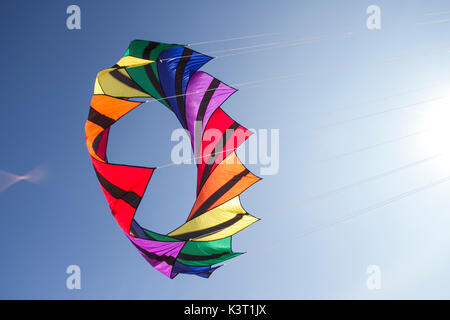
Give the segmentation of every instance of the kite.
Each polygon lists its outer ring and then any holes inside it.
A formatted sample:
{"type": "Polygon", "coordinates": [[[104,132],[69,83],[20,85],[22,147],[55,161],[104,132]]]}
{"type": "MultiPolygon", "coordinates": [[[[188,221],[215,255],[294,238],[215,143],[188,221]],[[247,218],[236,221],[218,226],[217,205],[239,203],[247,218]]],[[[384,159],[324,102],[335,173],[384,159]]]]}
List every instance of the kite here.
{"type": "Polygon", "coordinates": [[[229,117],[220,107],[236,90],[207,73],[198,70],[213,58],[181,45],[138,40],[133,40],[122,58],[112,67],[101,71],[97,74],[88,117],[85,126],[85,139],[95,172],[114,218],[128,238],[150,265],[171,279],[180,274],[191,274],[206,278],[225,261],[242,254],[231,250],[231,239],[233,235],[259,220],[245,211],[241,204],[240,194],[261,179],[249,171],[239,160],[235,151],[252,133],[229,117]],[[152,176],[156,168],[141,167],[110,163],[107,158],[107,146],[110,127],[123,116],[149,100],[138,100],[150,97],[158,101],[173,112],[190,137],[197,170],[196,199],[185,223],[165,236],[141,227],[134,218],[137,209],[152,176]]]}

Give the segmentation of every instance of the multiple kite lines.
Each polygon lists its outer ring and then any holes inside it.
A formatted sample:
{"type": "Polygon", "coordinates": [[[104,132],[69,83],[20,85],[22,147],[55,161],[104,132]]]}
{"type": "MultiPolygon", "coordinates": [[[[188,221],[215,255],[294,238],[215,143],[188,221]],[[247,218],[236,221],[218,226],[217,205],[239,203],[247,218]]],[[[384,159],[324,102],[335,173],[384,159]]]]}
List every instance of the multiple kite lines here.
{"type": "MultiPolygon", "coordinates": [[[[288,212],[304,204],[323,199],[340,192],[387,177],[401,171],[412,168],[448,155],[450,150],[446,150],[366,178],[322,193],[302,200],[284,208],[278,208],[276,214],[278,215],[282,212],[288,212]]],[[[300,45],[335,39],[351,37],[369,33],[358,31],[308,38],[299,38],[283,41],[274,41],[253,45],[213,51],[207,53],[212,55],[217,54],[216,59],[230,56],[253,53],[259,51],[283,47],[300,45]]],[[[439,179],[384,200],[354,211],[345,216],[304,231],[295,237],[300,238],[344,222],[423,191],[450,181],[450,175],[439,179]]],[[[27,174],[22,176],[16,175],[0,170],[0,192],[5,190],[20,181],[38,182],[43,179],[45,171],[39,167],[32,170],[27,174]]],[[[443,99],[449,96],[437,96],[409,104],[390,108],[377,112],[315,127],[311,130],[324,129],[349,122],[372,117],[393,111],[412,108],[416,106],[443,99]]],[[[421,130],[334,156],[327,159],[327,161],[361,152],[424,134],[437,129],[438,128],[428,128],[421,130]]],[[[257,86],[268,81],[285,80],[316,73],[325,73],[339,71],[343,66],[337,68],[312,72],[288,74],[234,84],[230,86],[236,88],[257,86]]],[[[243,40],[258,39],[286,34],[288,32],[280,32],[276,33],[266,33],[192,43],[185,45],[189,47],[243,40]]],[[[390,57],[375,61],[371,61],[359,66],[370,65],[374,63],[384,63],[419,55],[441,52],[448,52],[450,47],[442,47],[429,51],[409,52],[408,54],[398,57],[390,57]]],[[[205,95],[209,90],[214,92],[215,88],[192,90],[186,93],[170,95],[158,98],[147,99],[136,104],[158,101],[165,102],[190,95],[196,96],[200,94],[205,95]]],[[[394,27],[388,30],[395,30],[417,26],[446,23],[450,22],[450,19],[439,19],[394,27]]],[[[442,84],[432,84],[425,87],[407,90],[407,91],[375,100],[375,102],[386,100],[399,95],[403,95],[428,89],[443,86],[442,84]]],[[[135,223],[129,227],[136,233],[140,233],[155,240],[171,241],[167,239],[155,239],[160,236],[142,228],[135,223]]],[[[207,277],[214,269],[183,269],[179,266],[177,270],[181,273],[191,273],[207,277]]],[[[159,62],[170,62],[177,59],[182,61],[192,54],[185,55],[183,50],[181,55],[173,55],[169,57],[160,57],[159,62]]],[[[426,14],[429,16],[436,16],[450,13],[450,11],[426,14]]],[[[142,252],[146,251],[138,246],[143,244],[135,241],[133,244],[142,252]]],[[[102,141],[97,141],[97,148],[107,148],[101,146],[102,141]]],[[[174,164],[164,164],[156,168],[163,168],[174,164]]],[[[272,244],[274,247],[284,242],[280,241],[272,244]]],[[[168,274],[172,278],[175,274],[171,270],[168,274]]],[[[166,262],[174,258],[169,254],[166,262]]],[[[151,261],[152,257],[146,256],[147,261],[151,261]]],[[[101,165],[97,165],[96,170],[99,177],[98,169],[101,165]]],[[[172,250],[182,249],[172,246],[172,250]]],[[[185,254],[187,260],[190,254],[185,254]]],[[[225,152],[235,150],[231,148],[225,152]]],[[[199,248],[190,248],[194,251],[199,248]]],[[[158,270],[164,273],[168,271],[158,270]]],[[[270,248],[264,247],[265,251],[270,248]]],[[[98,178],[102,184],[101,177],[98,178]]]]}
{"type": "MultiPolygon", "coordinates": [[[[401,171],[425,164],[442,157],[447,156],[450,150],[446,149],[438,153],[406,164],[386,171],[381,173],[325,192],[302,200],[285,208],[278,208],[274,214],[278,215],[284,212],[290,212],[302,205],[329,197],[333,195],[358,186],[390,176],[401,171]]],[[[365,208],[356,210],[344,216],[331,221],[306,230],[295,236],[296,239],[304,237],[331,227],[338,224],[346,222],[352,219],[375,210],[389,205],[395,202],[429,189],[444,184],[450,180],[450,176],[444,177],[373,204],[365,208]]],[[[449,97],[448,95],[440,95],[405,105],[393,107],[377,112],[340,121],[312,128],[313,131],[347,123],[353,121],[364,119],[403,109],[407,110],[414,107],[436,101],[440,101],[449,97]]],[[[402,140],[439,130],[439,128],[435,126],[427,129],[417,131],[398,137],[328,158],[327,161],[341,157],[348,156],[356,153],[365,151],[402,140]]],[[[224,50],[221,52],[226,52],[256,48],[276,48],[280,45],[298,45],[332,38],[330,37],[321,37],[314,39],[298,39],[298,41],[272,43],[250,47],[249,46],[224,50]]],[[[449,47],[446,46],[435,50],[412,52],[402,56],[390,57],[376,61],[369,62],[368,65],[373,65],[374,62],[385,63],[415,56],[439,52],[449,53],[449,47]]],[[[307,75],[307,73],[292,74],[241,83],[232,85],[235,87],[242,87],[252,85],[258,85],[265,81],[282,80],[307,75]]],[[[396,94],[378,99],[376,101],[383,101],[398,96],[433,88],[443,87],[448,84],[436,83],[428,86],[416,89],[412,89],[396,94]]],[[[263,37],[277,35],[273,33],[209,41],[190,44],[191,46],[237,40],[263,37]]],[[[442,19],[411,24],[398,27],[398,29],[414,26],[445,23],[450,22],[450,19],[442,19]]],[[[271,247],[264,247],[265,253],[269,249],[286,243],[286,239],[283,239],[271,244],[271,247]]],[[[426,15],[438,15],[450,13],[450,11],[428,14],[426,15]]],[[[354,36],[356,33],[341,34],[340,37],[354,36]]],[[[244,51],[236,54],[245,54],[255,52],[253,51],[244,51]]],[[[324,70],[317,72],[332,72],[337,70],[324,70]]],[[[224,263],[228,265],[234,261],[224,263]]],[[[171,166],[169,164],[160,167],[171,166]]],[[[292,240],[291,235],[288,240],[292,240]]],[[[209,53],[218,53],[219,51],[209,53]]]]}

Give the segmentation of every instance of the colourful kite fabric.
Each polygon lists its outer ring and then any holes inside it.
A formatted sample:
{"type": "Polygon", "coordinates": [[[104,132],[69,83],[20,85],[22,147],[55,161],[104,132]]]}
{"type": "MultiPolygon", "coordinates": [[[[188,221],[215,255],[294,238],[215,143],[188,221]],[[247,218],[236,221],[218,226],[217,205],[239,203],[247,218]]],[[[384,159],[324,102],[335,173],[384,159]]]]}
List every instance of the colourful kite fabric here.
{"type": "Polygon", "coordinates": [[[169,278],[174,278],[178,273],[191,274],[207,278],[225,261],[241,254],[231,251],[231,236],[259,220],[242,209],[239,195],[260,179],[249,171],[238,159],[235,151],[252,133],[230,118],[220,107],[236,90],[210,75],[198,70],[212,58],[180,45],[134,40],[130,44],[124,56],[111,68],[100,71],[97,76],[85,132],[87,147],[99,182],[114,217],[128,238],[150,265],[169,278]],[[155,169],[110,163],[107,159],[108,134],[111,126],[122,117],[145,102],[130,99],[150,97],[156,99],[172,111],[190,136],[197,167],[197,196],[191,211],[185,223],[167,235],[158,234],[141,227],[134,218],[137,209],[155,169]]]}

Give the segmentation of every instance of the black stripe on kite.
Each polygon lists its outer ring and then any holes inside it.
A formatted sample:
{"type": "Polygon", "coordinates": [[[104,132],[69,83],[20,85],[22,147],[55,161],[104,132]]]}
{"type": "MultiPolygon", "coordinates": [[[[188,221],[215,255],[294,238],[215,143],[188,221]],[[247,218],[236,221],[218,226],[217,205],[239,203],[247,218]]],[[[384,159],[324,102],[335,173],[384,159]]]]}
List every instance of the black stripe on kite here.
{"type": "Polygon", "coordinates": [[[124,75],[116,69],[110,72],[111,77],[112,76],[117,80],[123,84],[134,89],[142,92],[143,93],[147,94],[143,88],[141,86],[131,79],[124,75]]]}
{"type": "Polygon", "coordinates": [[[212,227],[200,230],[182,234],[175,236],[171,236],[179,240],[186,241],[211,234],[218,232],[236,223],[243,218],[244,215],[247,215],[244,213],[240,214],[238,214],[233,218],[225,222],[212,227]]]}
{"type": "Polygon", "coordinates": [[[104,131],[102,131],[94,140],[93,145],[92,143],[93,150],[97,153],[98,148],[101,140],[104,133],[104,131]]]}
{"type": "Polygon", "coordinates": [[[135,247],[142,253],[145,254],[148,258],[159,261],[164,262],[165,262],[170,265],[173,266],[176,260],[175,258],[170,256],[164,255],[158,256],[160,255],[154,254],[156,253],[149,252],[139,246],[133,242],[132,242],[135,247]]]}
{"type": "MultiPolygon", "coordinates": [[[[146,64],[145,66],[144,64],[144,69],[151,83],[155,89],[164,100],[166,100],[165,95],[157,78],[152,67],[152,64],[146,64]]],[[[150,55],[152,50],[159,46],[159,43],[154,42],[150,42],[148,46],[144,49],[142,56],[143,56],[143,59],[150,60],[150,55]]]]}
{"type": "Polygon", "coordinates": [[[187,64],[192,55],[193,51],[192,49],[184,48],[183,52],[176,69],[175,80],[175,89],[177,105],[181,115],[184,122],[184,127],[187,124],[185,112],[185,107],[183,94],[182,89],[182,85],[183,75],[187,64]]]}
{"type": "Polygon", "coordinates": [[[147,60],[151,60],[150,57],[151,51],[157,48],[160,44],[161,43],[150,41],[147,46],[144,50],[142,54],[142,58],[147,60]]]}
{"type": "Polygon", "coordinates": [[[223,150],[224,149],[228,139],[233,135],[229,134],[230,130],[235,131],[240,125],[236,122],[234,121],[230,127],[226,130],[214,149],[211,154],[207,161],[207,163],[203,171],[202,176],[198,190],[200,191],[210,174],[213,166],[218,156],[223,150]],[[220,144],[222,146],[221,147],[220,151],[216,152],[217,148],[220,144]]]}
{"type": "Polygon", "coordinates": [[[179,257],[179,259],[191,261],[203,261],[212,259],[216,259],[228,254],[230,254],[230,252],[221,252],[223,253],[218,253],[205,256],[194,255],[181,253],[177,256],[177,260],[179,257]]]}
{"type": "Polygon", "coordinates": [[[201,146],[202,138],[202,126],[197,126],[203,123],[203,119],[208,106],[212,98],[215,91],[221,83],[218,79],[214,78],[210,84],[207,90],[202,98],[194,125],[195,139],[195,143],[197,150],[194,151],[197,157],[201,146]]]}
{"type": "Polygon", "coordinates": [[[89,111],[88,120],[96,124],[105,129],[109,127],[117,121],[115,120],[110,118],[100,113],[93,108],[91,107],[89,111]]]}
{"type": "Polygon", "coordinates": [[[198,216],[207,211],[207,209],[211,206],[221,197],[240,181],[243,177],[250,173],[250,172],[247,168],[240,173],[236,175],[220,188],[213,194],[196,210],[191,219],[192,219],[198,216]]]}
{"type": "Polygon", "coordinates": [[[141,197],[134,192],[132,191],[127,191],[120,188],[116,186],[107,180],[94,168],[99,181],[103,188],[111,194],[114,198],[123,200],[136,210],[141,200],[141,197]]]}
{"type": "MultiPolygon", "coordinates": [[[[101,157],[98,153],[99,146],[102,139],[105,134],[108,135],[110,130],[106,129],[100,133],[94,140],[92,144],[92,147],[95,153],[101,158],[105,161],[107,162],[106,146],[105,148],[105,152],[104,157],[101,157]]],[[[105,139],[108,139],[108,136],[106,136],[105,139]]]]}

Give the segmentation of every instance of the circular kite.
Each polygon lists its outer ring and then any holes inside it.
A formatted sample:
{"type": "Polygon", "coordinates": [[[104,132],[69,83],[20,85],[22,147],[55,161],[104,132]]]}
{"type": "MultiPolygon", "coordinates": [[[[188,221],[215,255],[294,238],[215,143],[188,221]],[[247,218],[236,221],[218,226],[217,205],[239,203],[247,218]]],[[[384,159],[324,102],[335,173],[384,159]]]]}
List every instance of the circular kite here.
{"type": "Polygon", "coordinates": [[[198,70],[212,58],[181,45],[160,43],[134,39],[130,44],[124,56],[111,68],[100,71],[97,76],[89,113],[85,126],[85,138],[94,169],[113,216],[128,238],[150,265],[169,278],[173,278],[180,273],[197,275],[206,278],[225,261],[241,254],[231,251],[231,236],[259,220],[242,209],[239,195],[260,179],[249,171],[238,159],[235,151],[252,133],[230,118],[219,106],[236,91],[211,75],[198,70]],[[174,113],[181,125],[189,134],[197,167],[196,199],[185,223],[167,235],[158,234],[140,226],[133,218],[153,173],[157,169],[110,163],[107,158],[108,135],[111,126],[124,115],[146,102],[137,99],[153,97],[174,113]]]}

